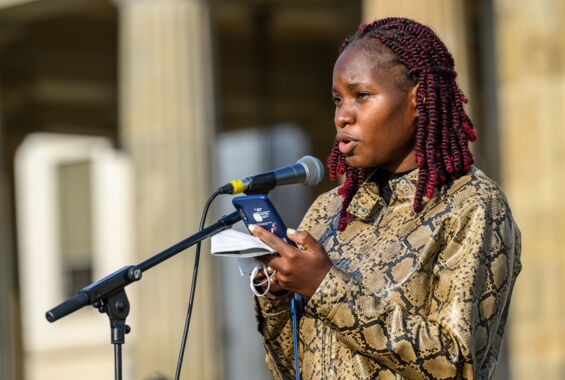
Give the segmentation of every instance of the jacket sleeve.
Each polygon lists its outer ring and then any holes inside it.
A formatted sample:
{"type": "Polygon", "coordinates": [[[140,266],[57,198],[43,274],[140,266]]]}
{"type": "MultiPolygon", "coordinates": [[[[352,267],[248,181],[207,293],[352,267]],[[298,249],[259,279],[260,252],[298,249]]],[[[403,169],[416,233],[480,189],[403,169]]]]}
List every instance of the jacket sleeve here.
{"type": "MultiPolygon", "coordinates": [[[[494,368],[483,368],[483,364],[499,353],[492,351],[494,339],[501,339],[512,287],[519,270],[520,234],[504,201],[498,198],[480,204],[468,205],[457,216],[456,221],[447,229],[445,245],[438,255],[433,271],[433,281],[429,312],[425,315],[416,314],[393,301],[394,297],[380,297],[356,281],[348,274],[334,267],[330,271],[305,308],[305,312],[323,320],[334,332],[342,343],[355,352],[372,358],[393,371],[409,379],[450,378],[489,378],[494,368]]],[[[400,287],[389,292],[401,292],[400,287]]]]}
{"type": "Polygon", "coordinates": [[[259,333],[263,336],[263,341],[266,352],[266,362],[275,379],[285,379],[293,377],[294,369],[293,343],[292,336],[292,323],[290,309],[290,294],[271,300],[264,297],[254,297],[255,301],[255,311],[259,333]]]}

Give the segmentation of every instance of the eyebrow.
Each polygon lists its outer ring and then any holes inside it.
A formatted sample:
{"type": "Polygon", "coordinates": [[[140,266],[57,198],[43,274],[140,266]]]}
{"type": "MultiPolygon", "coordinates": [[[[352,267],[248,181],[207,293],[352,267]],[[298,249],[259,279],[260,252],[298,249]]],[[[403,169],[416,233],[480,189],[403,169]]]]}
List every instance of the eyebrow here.
{"type": "MultiPolygon", "coordinates": [[[[360,87],[364,87],[369,86],[369,83],[367,82],[352,82],[354,83],[349,83],[345,86],[350,90],[353,90],[358,88],[360,87]]],[[[337,92],[337,90],[333,85],[332,88],[332,92],[337,92]]]]}

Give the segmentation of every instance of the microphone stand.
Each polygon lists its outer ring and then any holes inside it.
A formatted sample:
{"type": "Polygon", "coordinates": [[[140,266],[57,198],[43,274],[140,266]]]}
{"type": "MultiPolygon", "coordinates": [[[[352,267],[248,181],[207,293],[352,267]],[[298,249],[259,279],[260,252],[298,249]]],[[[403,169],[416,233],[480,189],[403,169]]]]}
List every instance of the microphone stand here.
{"type": "Polygon", "coordinates": [[[126,266],[103,278],[83,288],[76,294],[46,313],[46,319],[50,322],[54,322],[74,312],[87,305],[91,305],[96,308],[102,313],[106,313],[110,319],[111,337],[111,342],[114,346],[115,374],[115,380],[122,380],[122,346],[125,342],[125,334],[129,333],[131,329],[125,322],[130,310],[130,305],[124,288],[133,282],[138,281],[142,278],[142,273],[146,271],[186,249],[209,237],[229,228],[242,219],[237,211],[221,218],[215,223],[147,259],[139,264],[126,266]]]}

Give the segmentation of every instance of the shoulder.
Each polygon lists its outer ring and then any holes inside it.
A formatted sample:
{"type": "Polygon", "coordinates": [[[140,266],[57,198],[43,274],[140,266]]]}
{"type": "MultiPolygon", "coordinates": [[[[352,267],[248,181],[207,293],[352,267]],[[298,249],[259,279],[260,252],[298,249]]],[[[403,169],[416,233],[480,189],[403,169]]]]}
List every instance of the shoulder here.
{"type": "Polygon", "coordinates": [[[448,241],[474,243],[478,244],[483,240],[492,238],[496,236],[499,240],[508,242],[513,241],[518,242],[520,238],[520,231],[512,215],[511,209],[505,196],[499,185],[480,170],[473,167],[469,173],[453,181],[448,185],[443,187],[424,210],[424,220],[433,220],[435,225],[441,225],[448,241]]]}
{"type": "Polygon", "coordinates": [[[521,233],[514,219],[508,202],[500,186],[479,169],[473,168],[469,173],[456,180],[448,187],[442,190],[439,203],[444,205],[447,211],[446,226],[449,235],[456,240],[472,242],[474,240],[494,239],[508,246],[515,246],[519,251],[521,233]]]}
{"type": "Polygon", "coordinates": [[[443,226],[447,249],[442,250],[438,258],[438,265],[445,266],[451,265],[464,257],[468,260],[473,255],[478,259],[482,260],[486,257],[495,258],[504,256],[510,265],[514,267],[514,271],[518,274],[520,266],[521,233],[512,215],[511,209],[505,196],[499,185],[479,169],[473,168],[469,173],[452,182],[450,186],[442,189],[437,205],[445,209],[445,217],[443,226]]]}
{"type": "Polygon", "coordinates": [[[318,235],[318,231],[330,224],[334,217],[339,214],[343,199],[337,192],[338,186],[316,197],[316,199],[309,208],[302,221],[300,227],[301,230],[305,230],[309,232],[313,235],[318,235]]]}
{"type": "Polygon", "coordinates": [[[455,212],[478,210],[489,210],[497,213],[510,213],[510,208],[507,200],[502,190],[498,184],[478,168],[473,167],[469,173],[453,181],[442,189],[439,195],[439,201],[444,202],[455,212]]]}

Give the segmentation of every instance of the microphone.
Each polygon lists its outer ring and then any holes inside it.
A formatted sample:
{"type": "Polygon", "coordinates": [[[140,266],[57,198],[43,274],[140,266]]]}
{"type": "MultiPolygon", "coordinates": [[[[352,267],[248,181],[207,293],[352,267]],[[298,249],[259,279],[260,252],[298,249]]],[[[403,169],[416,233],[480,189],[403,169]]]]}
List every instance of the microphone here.
{"type": "Polygon", "coordinates": [[[255,194],[265,194],[277,186],[295,184],[303,184],[309,186],[315,186],[320,182],[324,175],[324,168],[320,160],[312,156],[304,156],[295,163],[295,164],[276,169],[272,171],[253,176],[248,177],[241,180],[239,179],[233,180],[221,187],[217,190],[219,194],[238,194],[243,192],[248,195],[255,194]]]}

